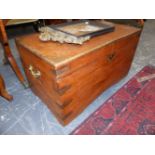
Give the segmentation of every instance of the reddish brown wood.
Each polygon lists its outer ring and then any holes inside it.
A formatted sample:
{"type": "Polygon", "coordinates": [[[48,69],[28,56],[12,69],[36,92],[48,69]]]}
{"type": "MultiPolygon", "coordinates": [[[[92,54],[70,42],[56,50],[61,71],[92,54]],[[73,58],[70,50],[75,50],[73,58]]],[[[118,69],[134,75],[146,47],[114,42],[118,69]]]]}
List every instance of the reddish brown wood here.
{"type": "Polygon", "coordinates": [[[138,24],[142,27],[144,26],[144,19],[137,19],[138,24]]]}
{"type": "Polygon", "coordinates": [[[6,90],[4,81],[1,75],[0,76],[0,96],[1,96],[8,100],[9,101],[11,101],[13,98],[6,90]]]}
{"type": "MultiPolygon", "coordinates": [[[[7,62],[7,60],[10,64],[12,68],[16,74],[21,83],[25,85],[26,84],[23,76],[13,56],[10,49],[8,40],[7,35],[5,30],[5,26],[2,20],[0,18],[0,40],[2,43],[2,45],[4,49],[4,54],[6,59],[5,62],[7,62]]],[[[3,21],[6,23],[8,20],[3,21]]]]}
{"type": "Polygon", "coordinates": [[[24,68],[26,74],[31,87],[34,93],[41,98],[55,115],[61,124],[66,125],[77,116],[100,94],[106,89],[113,84],[117,82],[127,74],[129,69],[136,49],[140,34],[140,29],[135,28],[127,26],[120,25],[116,25],[116,29],[114,32],[104,35],[92,38],[91,40],[87,42],[82,45],[64,44],[53,42],[41,42],[38,38],[38,34],[34,34],[27,36],[18,38],[16,41],[20,54],[24,68]],[[30,66],[34,66],[30,69],[29,68],[30,66]]]}

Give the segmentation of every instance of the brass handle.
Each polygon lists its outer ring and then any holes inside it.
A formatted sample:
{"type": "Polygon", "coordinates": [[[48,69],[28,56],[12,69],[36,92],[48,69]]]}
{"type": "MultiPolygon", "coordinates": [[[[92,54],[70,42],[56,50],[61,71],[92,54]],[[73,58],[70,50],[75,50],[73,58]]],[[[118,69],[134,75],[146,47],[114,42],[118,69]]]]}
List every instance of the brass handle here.
{"type": "Polygon", "coordinates": [[[114,53],[107,55],[107,59],[110,63],[116,56],[116,54],[114,53]]]}
{"type": "Polygon", "coordinates": [[[41,72],[33,69],[35,68],[31,65],[29,67],[30,74],[31,73],[34,78],[39,78],[41,76],[41,72]]]}

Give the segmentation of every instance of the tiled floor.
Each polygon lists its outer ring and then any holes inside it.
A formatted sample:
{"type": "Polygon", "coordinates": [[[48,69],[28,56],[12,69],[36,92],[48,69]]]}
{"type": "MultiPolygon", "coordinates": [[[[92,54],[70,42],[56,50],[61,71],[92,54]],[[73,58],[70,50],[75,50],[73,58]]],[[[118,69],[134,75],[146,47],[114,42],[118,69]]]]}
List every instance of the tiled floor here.
{"type": "MultiPolygon", "coordinates": [[[[53,115],[48,109],[40,100],[40,99],[33,94],[30,89],[24,89],[9,66],[2,66],[2,49],[0,45],[0,72],[5,78],[6,85],[9,92],[14,96],[14,100],[10,103],[0,97],[0,134],[68,134],[74,129],[93,112],[108,98],[115,92],[127,81],[137,72],[144,66],[148,64],[155,65],[155,20],[148,20],[145,25],[136,53],[131,69],[128,75],[121,81],[104,92],[78,117],[68,125],[64,127],[59,124],[53,115]]],[[[14,39],[10,39],[10,43],[13,53],[15,56],[20,67],[23,71],[17,50],[15,46],[14,39]]]]}

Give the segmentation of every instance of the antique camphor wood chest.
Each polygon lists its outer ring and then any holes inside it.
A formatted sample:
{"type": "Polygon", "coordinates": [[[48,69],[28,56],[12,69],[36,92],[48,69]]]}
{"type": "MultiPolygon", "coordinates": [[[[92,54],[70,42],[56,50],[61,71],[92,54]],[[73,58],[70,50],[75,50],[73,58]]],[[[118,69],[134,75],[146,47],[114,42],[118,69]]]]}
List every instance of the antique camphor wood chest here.
{"type": "Polygon", "coordinates": [[[107,34],[95,37],[81,45],[67,44],[62,44],[55,42],[41,42],[38,37],[39,34],[33,34],[17,38],[16,43],[18,48],[25,72],[31,88],[36,95],[44,102],[56,117],[61,124],[65,125],[72,121],[78,115],[98,96],[106,89],[113,84],[117,82],[127,74],[129,70],[137,45],[141,31],[141,30],[136,28],[122,25],[115,25],[115,31],[107,34]]]}

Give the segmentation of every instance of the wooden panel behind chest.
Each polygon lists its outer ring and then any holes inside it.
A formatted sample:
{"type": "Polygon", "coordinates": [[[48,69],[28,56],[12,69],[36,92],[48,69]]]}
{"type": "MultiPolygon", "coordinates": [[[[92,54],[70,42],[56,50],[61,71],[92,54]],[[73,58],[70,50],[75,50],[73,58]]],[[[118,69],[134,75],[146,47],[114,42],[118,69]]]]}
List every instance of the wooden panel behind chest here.
{"type": "Polygon", "coordinates": [[[21,38],[17,39],[17,44],[25,71],[31,87],[35,94],[41,98],[52,111],[55,115],[61,124],[66,125],[72,120],[80,113],[101,93],[110,86],[118,81],[127,74],[131,64],[136,48],[139,39],[140,31],[141,30],[137,29],[119,25],[118,28],[116,25],[116,32],[102,36],[96,37],[88,42],[81,46],[77,45],[61,45],[57,43],[44,43],[37,41],[36,34],[21,38]],[[37,78],[32,75],[32,71],[30,70],[30,66],[33,66],[33,71],[36,72],[38,71],[42,74],[37,78]],[[48,46],[45,49],[50,51],[43,50],[44,46],[48,46]],[[60,52],[62,53],[62,57],[60,56],[60,52]],[[35,39],[32,43],[32,38],[35,39]],[[71,48],[74,53],[71,53],[71,48]],[[55,55],[52,53],[54,51],[55,55]],[[58,45],[58,48],[55,47],[58,45]]]}

